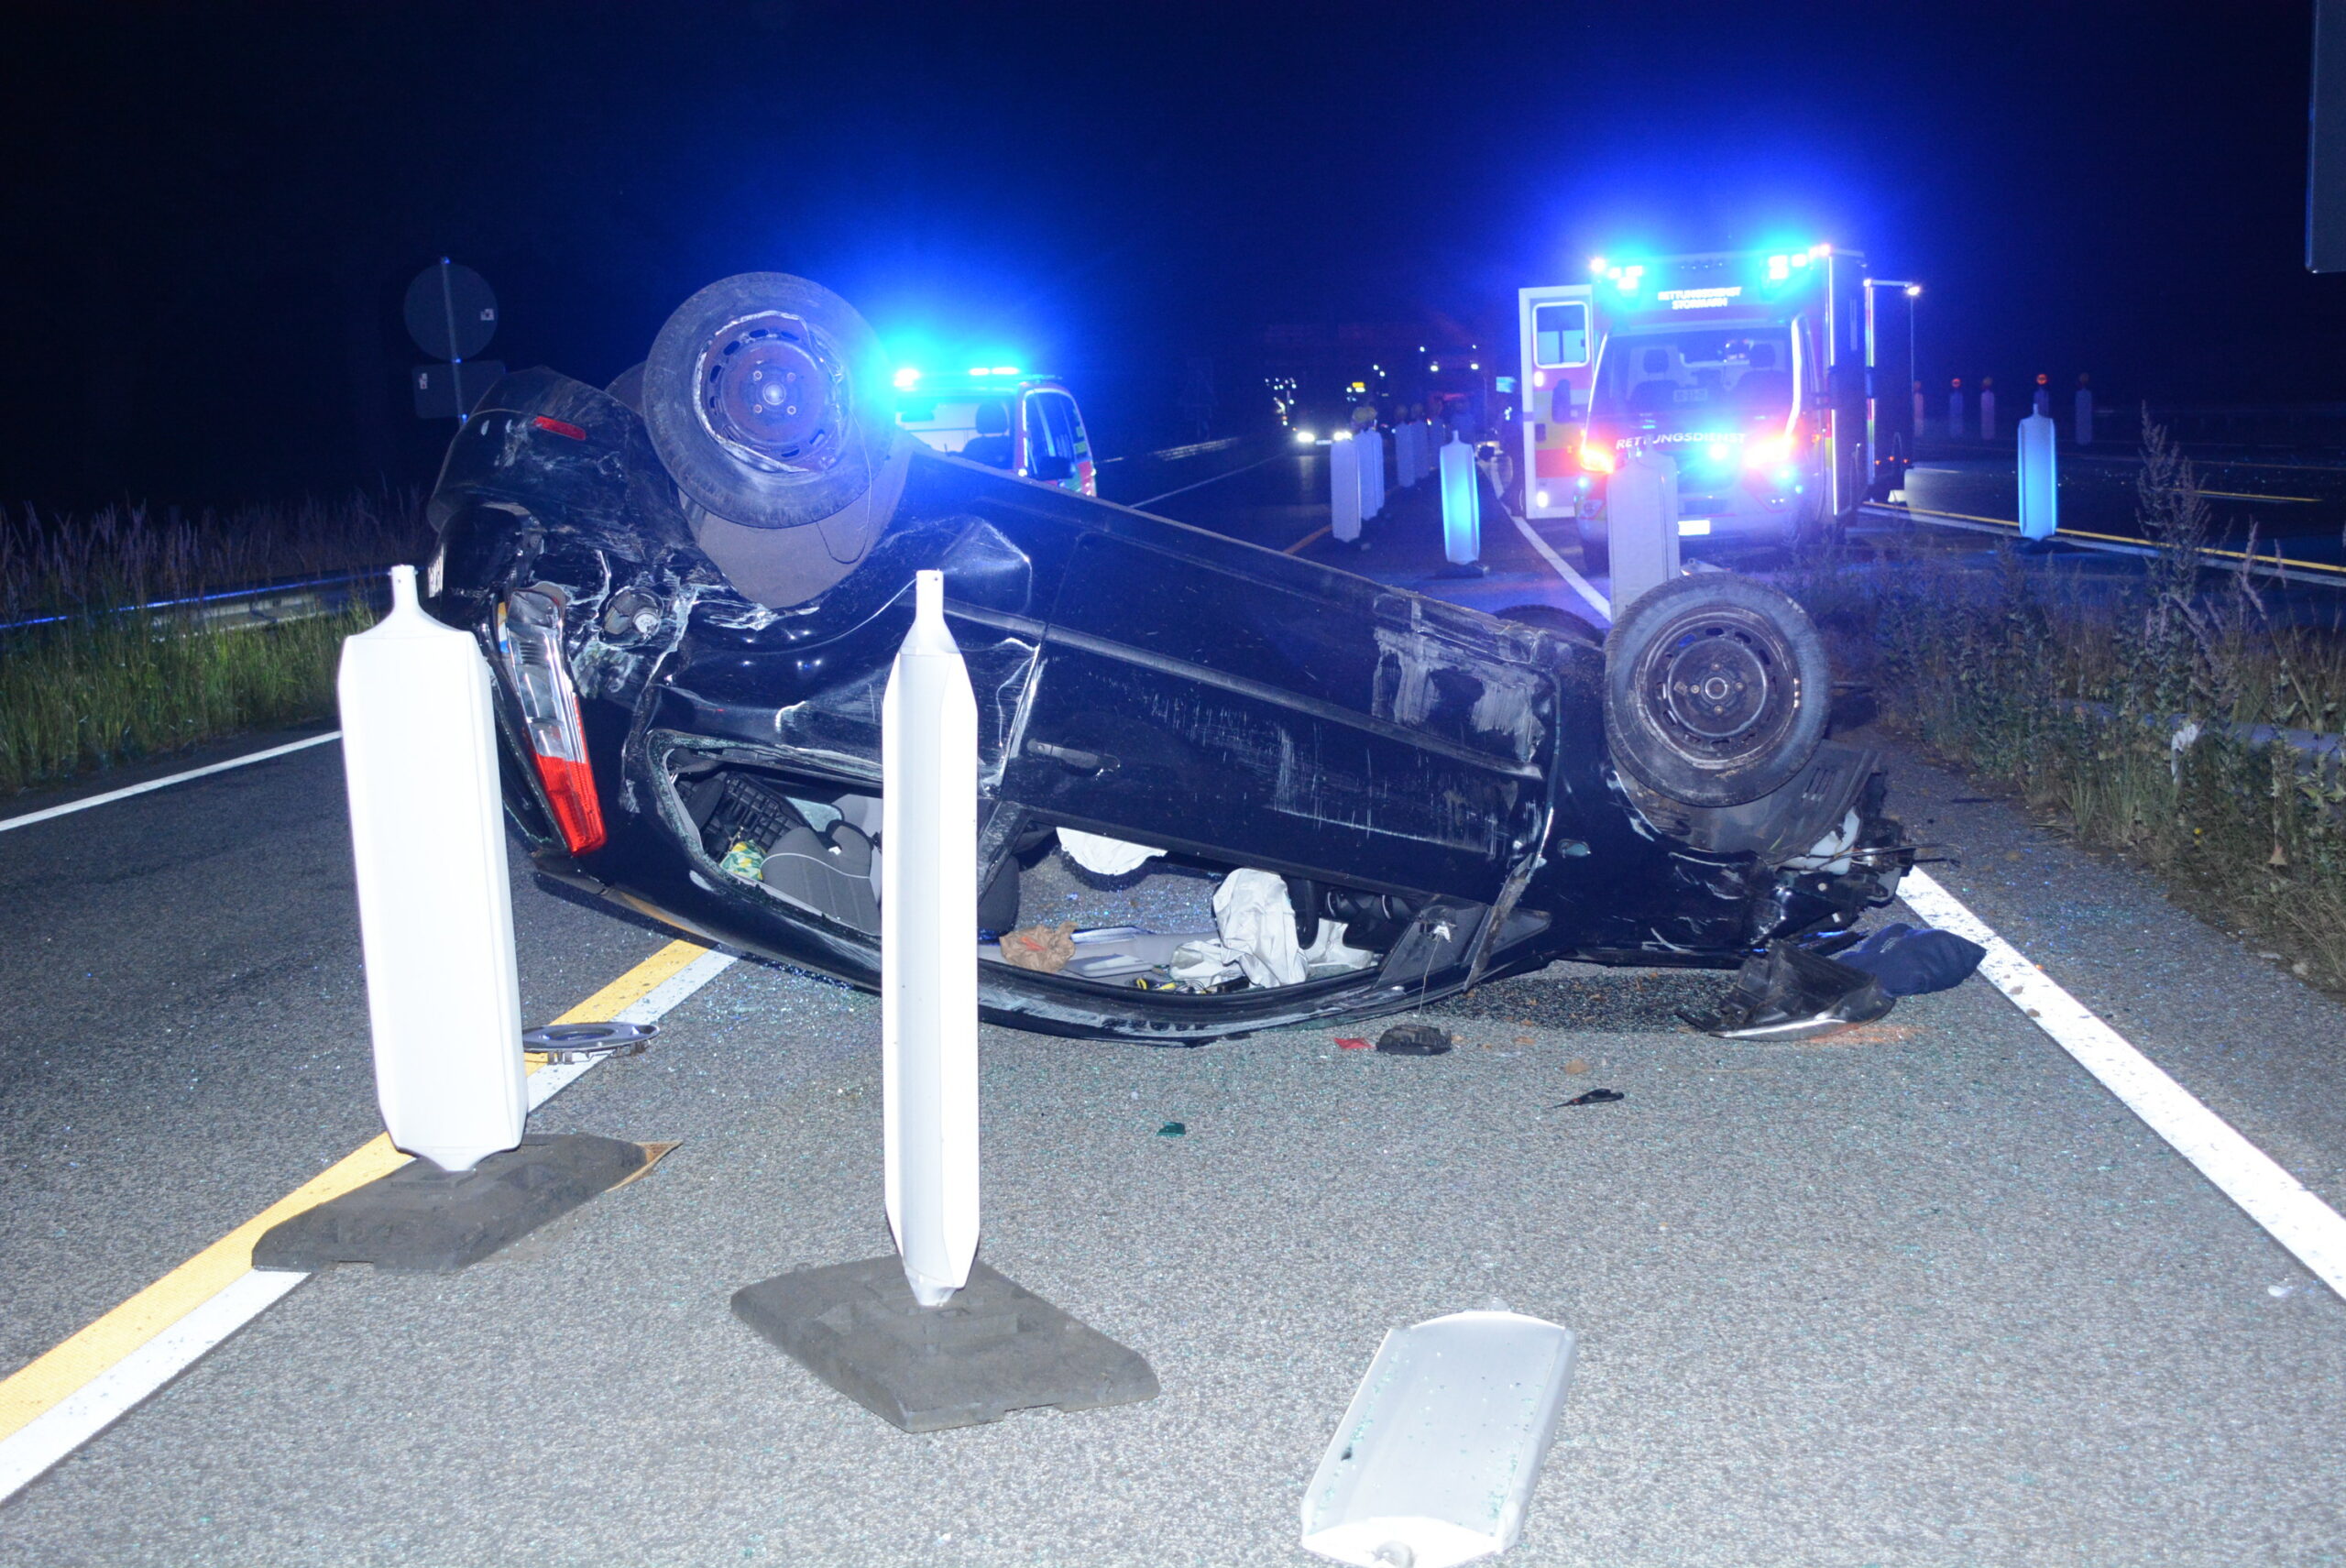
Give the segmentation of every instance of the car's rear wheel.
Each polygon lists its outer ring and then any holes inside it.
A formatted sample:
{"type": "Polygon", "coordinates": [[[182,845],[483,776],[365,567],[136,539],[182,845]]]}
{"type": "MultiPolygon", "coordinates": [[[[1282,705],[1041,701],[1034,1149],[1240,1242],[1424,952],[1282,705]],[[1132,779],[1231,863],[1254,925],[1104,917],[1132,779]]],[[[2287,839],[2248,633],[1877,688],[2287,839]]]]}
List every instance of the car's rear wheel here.
{"type": "Polygon", "coordinates": [[[1778,590],[1731,573],[1705,572],[1665,581],[1620,613],[1606,641],[1606,729],[1615,764],[1668,799],[1696,806],[1732,806],[1758,799],[1788,784],[1806,766],[1824,739],[1829,716],[1830,669],[1823,641],[1802,607],[1778,590]]]}
{"type": "Polygon", "coordinates": [[[685,495],[714,515],[751,528],[780,529],[816,523],[841,512],[866,492],[890,451],[895,431],[884,356],[870,326],[844,300],[809,280],[782,273],[751,273],[720,280],[685,301],[662,327],[642,370],[642,409],[654,450],[685,495]]]}

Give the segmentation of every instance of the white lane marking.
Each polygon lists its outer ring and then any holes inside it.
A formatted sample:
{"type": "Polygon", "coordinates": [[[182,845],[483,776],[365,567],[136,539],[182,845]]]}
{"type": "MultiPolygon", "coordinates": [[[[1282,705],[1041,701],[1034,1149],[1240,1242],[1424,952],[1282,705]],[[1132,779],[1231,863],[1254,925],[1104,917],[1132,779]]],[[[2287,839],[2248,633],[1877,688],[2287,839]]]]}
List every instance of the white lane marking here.
{"type": "Polygon", "coordinates": [[[1187,485],[1144,500],[1129,503],[1131,510],[1142,510],[1158,501],[1243,474],[1293,454],[1282,452],[1236,469],[1187,485]]]}
{"type": "MultiPolygon", "coordinates": [[[[311,1277],[306,1272],[249,1270],[181,1320],[0,1443],[0,1504],[93,1438],[311,1277]]],[[[738,961],[735,954],[711,949],[619,1014],[616,1022],[653,1023],[738,961]]],[[[544,1067],[529,1078],[530,1107],[533,1110],[597,1065],[597,1061],[544,1067]]]]}
{"type": "Polygon", "coordinates": [[[0,1502],[29,1484],[274,1304],[310,1277],[304,1273],[251,1271],[242,1276],[69,1397],[0,1442],[0,1502]]]}
{"type": "Polygon", "coordinates": [[[2346,1219],[2206,1106],[2003,939],[1928,874],[1916,869],[1902,879],[1899,896],[1930,925],[1952,931],[1989,949],[1979,968],[1991,982],[2105,1087],[2311,1271],[2346,1298],[2346,1219]]]}
{"type": "Polygon", "coordinates": [[[1587,580],[1559,555],[1537,532],[1524,517],[1508,510],[1509,519],[1533,548],[1566,582],[1573,590],[1592,606],[1610,623],[1611,609],[1608,599],[1598,592],[1587,580]]]}
{"type": "Polygon", "coordinates": [[[11,830],[239,767],[269,760],[338,740],[342,732],[338,729],[192,770],[0,820],[0,831],[11,830]]]}

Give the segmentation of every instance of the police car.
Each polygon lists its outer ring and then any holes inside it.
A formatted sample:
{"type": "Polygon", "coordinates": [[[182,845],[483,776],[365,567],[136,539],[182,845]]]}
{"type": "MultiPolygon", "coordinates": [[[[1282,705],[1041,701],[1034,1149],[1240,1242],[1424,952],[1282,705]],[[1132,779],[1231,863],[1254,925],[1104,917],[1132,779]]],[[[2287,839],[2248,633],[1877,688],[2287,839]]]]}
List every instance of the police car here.
{"type": "Polygon", "coordinates": [[[1071,392],[1056,379],[1025,374],[1016,367],[983,367],[953,376],[937,375],[913,367],[899,367],[895,373],[898,424],[932,449],[1087,496],[1096,496],[1095,464],[1080,411],[1071,392]]]}

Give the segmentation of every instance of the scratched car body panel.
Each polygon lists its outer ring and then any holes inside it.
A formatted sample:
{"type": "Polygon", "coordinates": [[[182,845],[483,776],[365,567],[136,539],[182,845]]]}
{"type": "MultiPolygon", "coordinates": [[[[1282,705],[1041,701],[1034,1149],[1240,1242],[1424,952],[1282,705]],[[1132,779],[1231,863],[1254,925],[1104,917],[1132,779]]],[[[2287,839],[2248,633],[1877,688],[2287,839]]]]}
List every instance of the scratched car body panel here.
{"type": "Polygon", "coordinates": [[[1603,647],[1571,630],[1510,622],[901,443],[888,456],[900,488],[861,561],[806,602],[778,606],[746,596],[711,553],[715,533],[663,471],[637,411],[611,395],[548,371],[530,371],[496,387],[455,442],[433,500],[432,609],[499,654],[505,608],[526,592],[554,607],[604,839],[582,852],[565,842],[543,770],[530,767],[532,719],[512,679],[499,684],[510,813],[546,874],[697,936],[868,986],[877,982],[877,924],[857,878],[876,830],[882,699],[889,665],[910,622],[914,573],[942,569],[950,622],[978,696],[981,884],[993,889],[1060,826],[1158,848],[1193,870],[1266,869],[1377,959],[1367,968],[1292,985],[1162,992],[986,963],[981,1003],[992,1020],[1050,1032],[1177,1042],[1387,1011],[1561,959],[1731,967],[1769,938],[1845,925],[1888,896],[1907,857],[1870,755],[1826,744],[1794,781],[1755,806],[1713,812],[1655,798],[1607,758],[1603,647]],[[786,828],[818,832],[837,889],[792,901],[727,872],[718,824],[751,820],[779,799],[786,828]]]}

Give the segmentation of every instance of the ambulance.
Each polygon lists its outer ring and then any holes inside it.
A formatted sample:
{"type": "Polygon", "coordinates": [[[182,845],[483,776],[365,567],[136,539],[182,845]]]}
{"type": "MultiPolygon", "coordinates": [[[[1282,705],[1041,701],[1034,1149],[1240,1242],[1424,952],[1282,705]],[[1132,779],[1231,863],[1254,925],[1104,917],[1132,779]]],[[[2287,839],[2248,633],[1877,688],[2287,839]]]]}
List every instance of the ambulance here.
{"type": "Polygon", "coordinates": [[[1031,374],[1013,366],[987,366],[956,375],[927,372],[913,366],[894,370],[897,423],[926,446],[1012,473],[1017,477],[1091,497],[1097,494],[1095,462],[1083,418],[1071,389],[1056,378],[1031,374]]]}
{"type": "Polygon", "coordinates": [[[1606,569],[1606,477],[1634,453],[1664,454],[1677,465],[1681,539],[1786,544],[1836,529],[1878,483],[1877,451],[1905,452],[1904,439],[1885,444],[1869,396],[1874,355],[1869,284],[1862,257],[1821,244],[1796,249],[1594,259],[1587,282],[1519,290],[1524,502],[1529,519],[1573,522],[1592,571],[1606,569]]]}

